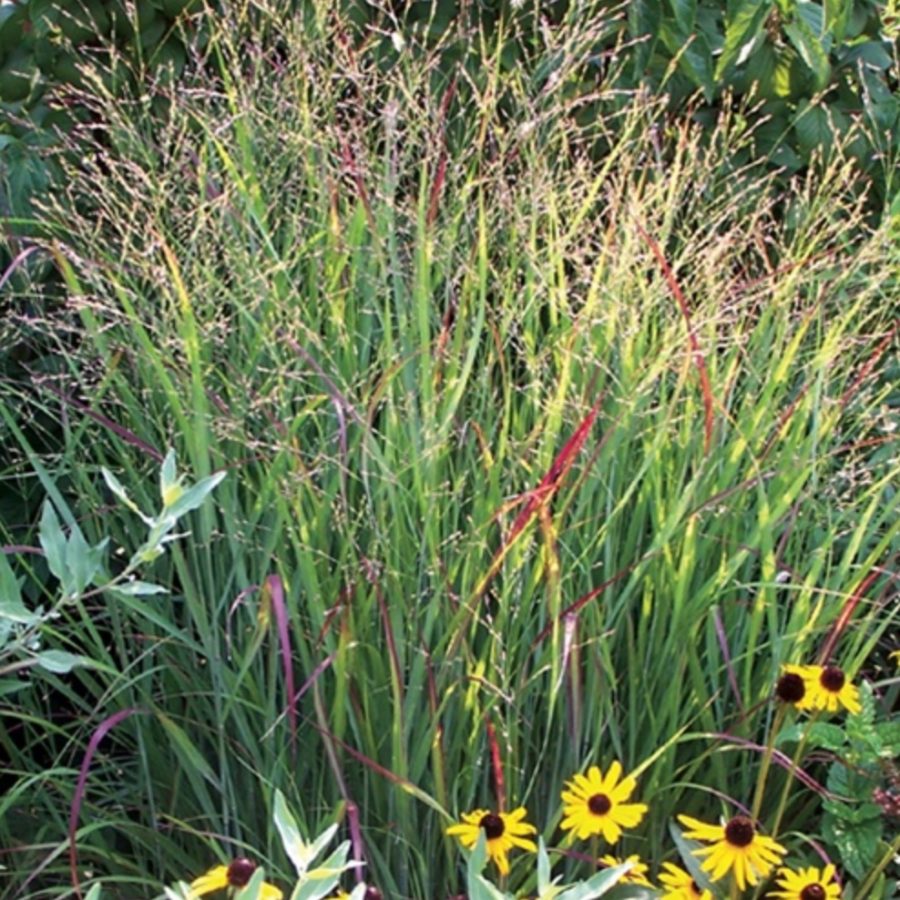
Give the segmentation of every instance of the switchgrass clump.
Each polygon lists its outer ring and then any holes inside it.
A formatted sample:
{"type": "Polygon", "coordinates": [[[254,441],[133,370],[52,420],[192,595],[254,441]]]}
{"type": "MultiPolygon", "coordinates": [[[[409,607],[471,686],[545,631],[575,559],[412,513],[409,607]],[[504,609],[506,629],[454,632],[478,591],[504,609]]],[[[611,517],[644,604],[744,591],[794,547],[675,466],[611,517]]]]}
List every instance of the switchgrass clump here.
{"type": "MultiPolygon", "coordinates": [[[[87,540],[134,548],[132,515],[112,500],[100,467],[112,471],[140,509],[150,509],[156,470],[171,443],[196,480],[227,471],[211,502],[189,514],[190,534],[149,565],[147,578],[170,592],[127,603],[103,596],[63,613],[43,639],[93,662],[68,674],[31,673],[11,688],[0,741],[10,761],[0,819],[0,847],[21,896],[46,896],[68,883],[66,815],[82,755],[100,723],[126,708],[155,712],[120,721],[94,757],[75,835],[81,878],[134,898],[207,871],[212,854],[264,860],[267,880],[284,885],[290,865],[270,824],[276,789],[287,797],[305,834],[340,821],[370,882],[390,897],[448,897],[463,886],[456,850],[444,831],[464,810],[556,809],[537,821],[549,846],[561,817],[559,787],[588,761],[638,772],[646,814],[615,851],[660,863],[675,859],[665,826],[679,813],[710,821],[753,796],[773,733],[772,687],[785,664],[836,657],[851,680],[863,672],[898,615],[891,562],[898,552],[896,409],[885,364],[896,347],[897,246],[888,230],[868,231],[842,154],[783,196],[762,173],[737,163],[754,124],[746,110],[726,110],[711,134],[669,116],[651,97],[594,89],[605,115],[584,123],[563,90],[586,75],[590,30],[548,36],[549,81],[505,68],[493,44],[481,36],[482,71],[455,72],[410,45],[388,69],[331,14],[290,19],[274,3],[232,4],[180,87],[156,86],[164,117],[146,117],[154,93],[114,100],[98,81],[81,97],[95,123],[69,164],[67,191],[45,199],[42,214],[55,237],[40,246],[65,281],[65,298],[26,322],[57,348],[59,365],[32,371],[28,392],[4,393],[5,479],[26,493],[33,473],[65,492],[87,540]]],[[[821,838],[820,810],[775,768],[757,815],[821,838]]],[[[56,588],[39,553],[21,569],[35,604],[56,588]]],[[[2,525],[10,549],[30,542],[26,518],[2,525]]],[[[889,696],[881,684],[872,695],[873,716],[889,696]]]]}

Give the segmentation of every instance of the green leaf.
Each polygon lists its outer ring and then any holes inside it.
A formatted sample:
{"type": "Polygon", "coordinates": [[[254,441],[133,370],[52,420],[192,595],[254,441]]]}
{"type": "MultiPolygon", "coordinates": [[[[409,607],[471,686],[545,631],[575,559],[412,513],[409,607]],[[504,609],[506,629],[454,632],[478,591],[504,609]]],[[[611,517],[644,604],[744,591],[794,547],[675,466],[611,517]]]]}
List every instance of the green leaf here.
{"type": "Polygon", "coordinates": [[[239,890],[235,896],[235,900],[259,900],[263,882],[266,874],[261,866],[255,869],[249,881],[243,888],[239,890]]]}
{"type": "Polygon", "coordinates": [[[168,507],[165,512],[166,517],[170,519],[176,519],[200,506],[208,495],[226,476],[227,472],[221,471],[203,479],[184,492],[175,503],[168,507]]]}
{"type": "Polygon", "coordinates": [[[715,79],[720,82],[724,75],[736,62],[749,45],[754,41],[761,32],[772,4],[771,0],[743,0],[737,3],[726,25],[724,46],[715,69],[715,79]]]}
{"type": "Polygon", "coordinates": [[[90,548],[81,531],[77,525],[72,525],[66,547],[66,564],[70,578],[69,591],[73,594],[80,594],[85,590],[93,574],[90,570],[91,562],[88,558],[90,548]]]}
{"type": "Polygon", "coordinates": [[[48,650],[36,654],[34,658],[40,667],[55,674],[66,674],[77,666],[88,667],[93,666],[93,661],[86,657],[58,650],[48,650]]]}
{"type": "Polygon", "coordinates": [[[69,592],[70,577],[66,562],[66,541],[57,514],[51,502],[48,498],[44,503],[39,529],[38,539],[43,550],[50,571],[60,582],[65,593],[69,592]]]}
{"type": "Polygon", "coordinates": [[[794,129],[799,146],[808,156],[816,149],[831,146],[834,134],[827,111],[819,105],[815,106],[807,106],[800,114],[794,123],[794,129]]]}
{"type": "Polygon", "coordinates": [[[842,749],[846,741],[844,731],[840,726],[824,722],[804,723],[800,722],[785,729],[776,737],[776,747],[786,743],[795,744],[805,738],[808,747],[819,747],[834,751],[842,749]]]}
{"type": "Polygon", "coordinates": [[[817,36],[804,18],[798,16],[790,23],[784,26],[784,32],[797,51],[803,61],[813,74],[815,90],[820,91],[827,85],[830,75],[830,65],[826,48],[821,39],[817,36]]]}
{"type": "Polygon", "coordinates": [[[139,580],[135,580],[122,584],[116,585],[110,589],[115,592],[129,597],[165,594],[170,593],[165,587],[155,584],[139,580]]]}
{"type": "Polygon", "coordinates": [[[633,863],[624,863],[617,866],[607,868],[597,873],[585,881],[573,886],[560,895],[558,900],[593,900],[608,892],[615,887],[633,866],[633,863]]]}
{"type": "Polygon", "coordinates": [[[150,524],[152,520],[143,513],[132,499],[128,495],[124,487],[112,473],[105,468],[101,468],[101,472],[104,479],[111,492],[130,510],[140,516],[146,524],[150,524]]]}
{"type": "Polygon", "coordinates": [[[85,900],[100,900],[101,894],[101,888],[100,884],[94,884],[85,896],[85,900]]]}
{"type": "Polygon", "coordinates": [[[837,45],[843,42],[854,0],[824,0],[824,27],[837,45]]]}
{"type": "Polygon", "coordinates": [[[823,820],[823,832],[826,839],[836,847],[842,863],[855,879],[862,879],[873,864],[878,853],[878,843],[882,836],[883,826],[880,817],[866,819],[860,822],[852,822],[827,813],[823,820]]]}
{"type": "Polygon", "coordinates": [[[680,30],[685,34],[689,34],[693,31],[696,19],[697,5],[697,0],[670,0],[675,19],[680,30]]]}
{"type": "Polygon", "coordinates": [[[28,627],[32,626],[41,620],[41,615],[31,611],[24,606],[21,597],[20,585],[4,553],[0,553],[0,618],[28,627]]]}
{"type": "Polygon", "coordinates": [[[0,697],[4,697],[15,693],[24,688],[29,686],[29,682],[24,680],[5,678],[0,679],[0,697]]]}
{"type": "Polygon", "coordinates": [[[173,719],[157,709],[156,716],[174,745],[176,750],[194,771],[200,775],[213,786],[215,790],[220,791],[221,787],[218,779],[209,764],[183,729],[173,719]]]}
{"type": "Polygon", "coordinates": [[[707,873],[701,869],[700,860],[694,855],[694,851],[701,849],[703,845],[697,841],[685,838],[681,830],[673,819],[669,824],[669,831],[681,859],[685,868],[702,890],[708,890],[715,896],[711,882],[707,873]]]}
{"type": "Polygon", "coordinates": [[[288,807],[284,797],[280,790],[276,790],[273,817],[274,823],[279,833],[285,852],[292,862],[298,874],[303,875],[319,850],[333,837],[337,830],[337,824],[331,826],[319,837],[314,845],[308,844],[303,837],[293,815],[288,807]]]}

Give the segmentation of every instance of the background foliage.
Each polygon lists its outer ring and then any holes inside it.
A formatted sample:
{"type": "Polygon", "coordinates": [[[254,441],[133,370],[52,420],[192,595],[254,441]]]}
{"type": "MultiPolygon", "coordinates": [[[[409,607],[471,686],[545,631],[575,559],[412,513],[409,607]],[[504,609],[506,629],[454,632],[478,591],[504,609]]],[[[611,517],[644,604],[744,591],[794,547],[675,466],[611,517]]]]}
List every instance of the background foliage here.
{"type": "MultiPolygon", "coordinates": [[[[622,92],[632,50],[597,67],[596,52],[631,20],[562,10],[549,32],[526,8],[479,29],[422,18],[405,31],[367,30],[324,7],[285,17],[281,3],[225,4],[208,36],[188,47],[179,85],[143,81],[139,61],[113,86],[107,62],[84,68],[58,100],[91,126],[74,126],[52,152],[58,188],[37,198],[3,326],[27,349],[0,383],[4,547],[29,610],[54,603],[59,586],[36,532],[50,495],[70,540],[77,523],[86,542],[125,548],[121,565],[141,544],[140,517],[112,493],[102,467],[119,478],[141,510],[156,509],[158,471],[168,445],[196,481],[227,471],[211,502],[189,514],[186,534],[140,574],[169,594],[93,594],[43,626],[5,673],[0,843],[13,897],[66,896],[69,874],[67,818],[85,751],[110,717],[137,709],[104,734],[74,823],[82,880],[126,898],[156,895],[162,886],[244,851],[261,855],[276,880],[289,866],[271,826],[275,790],[282,790],[306,835],[339,821],[388,897],[442,897],[464,884],[458,853],[441,829],[462,810],[505,803],[527,805],[557,861],[560,787],[586,763],[636,766],[648,820],[622,847],[657,863],[673,854],[666,825],[677,810],[713,818],[749,801],[772,705],[768,701],[780,662],[813,659],[842,613],[835,656],[853,677],[873,681],[872,722],[886,716],[898,700],[885,657],[897,628],[897,321],[900,258],[894,220],[869,218],[852,134],[838,137],[819,169],[782,175],[754,163],[764,123],[751,103],[723,100],[714,125],[672,115],[672,95],[622,92]],[[64,672],[30,662],[36,653],[65,652],[84,660],[64,672]]],[[[799,790],[783,818],[801,859],[806,836],[820,838],[833,854],[843,852],[816,796],[799,790]]],[[[858,736],[834,738],[803,763],[838,795],[841,764],[869,746],[858,736]]],[[[888,767],[867,759],[861,776],[881,790],[893,790],[888,767]]],[[[762,813],[770,826],[785,777],[775,771],[762,813]]],[[[872,872],[886,846],[868,838],[858,872],[872,872]]],[[[850,814],[871,821],[869,801],[845,797],[850,814]]],[[[388,11],[365,8],[368,25],[391,22],[388,11]]]]}

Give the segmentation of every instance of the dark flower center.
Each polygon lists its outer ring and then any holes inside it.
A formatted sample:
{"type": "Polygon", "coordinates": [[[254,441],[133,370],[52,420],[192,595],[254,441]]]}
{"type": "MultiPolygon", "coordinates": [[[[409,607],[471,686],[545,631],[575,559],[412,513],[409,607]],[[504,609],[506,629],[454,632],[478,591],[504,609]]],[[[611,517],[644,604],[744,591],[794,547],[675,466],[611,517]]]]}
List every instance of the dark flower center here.
{"type": "Polygon", "coordinates": [[[256,868],[256,864],[252,860],[245,858],[237,858],[230,863],[227,870],[227,880],[229,885],[235,887],[244,887],[249,881],[256,868]]]}
{"type": "Polygon", "coordinates": [[[609,797],[604,794],[593,794],[588,800],[588,807],[591,813],[598,816],[602,816],[609,812],[612,807],[612,803],[609,797]]]}
{"type": "Polygon", "coordinates": [[[364,895],[364,900],[383,900],[383,894],[378,888],[373,886],[368,886],[364,895]]]}
{"type": "Polygon", "coordinates": [[[777,680],[775,692],[779,700],[790,703],[797,703],[805,696],[805,685],[802,677],[796,673],[786,673],[777,680]]]}
{"type": "Polygon", "coordinates": [[[820,677],[820,684],[826,690],[833,693],[839,693],[845,683],[845,676],[842,670],[836,666],[826,666],[823,670],[820,677]]]}
{"type": "Polygon", "coordinates": [[[823,900],[826,896],[826,892],[820,883],[813,883],[804,887],[800,893],[801,900],[823,900]]]}
{"type": "Polygon", "coordinates": [[[738,847],[745,847],[751,844],[754,838],[755,834],[753,823],[749,818],[742,816],[736,816],[729,821],[726,825],[724,831],[727,842],[733,846],[738,847]]]}
{"type": "Polygon", "coordinates": [[[493,840],[499,838],[503,835],[505,828],[503,820],[500,816],[492,813],[488,813],[481,818],[479,824],[484,830],[488,839],[493,840]]]}

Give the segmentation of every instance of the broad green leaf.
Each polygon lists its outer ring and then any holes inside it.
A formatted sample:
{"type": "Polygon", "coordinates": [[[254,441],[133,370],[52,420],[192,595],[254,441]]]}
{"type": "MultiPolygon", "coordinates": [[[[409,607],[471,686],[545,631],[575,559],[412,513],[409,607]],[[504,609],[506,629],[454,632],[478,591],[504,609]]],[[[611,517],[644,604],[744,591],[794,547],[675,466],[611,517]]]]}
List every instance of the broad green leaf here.
{"type": "Polygon", "coordinates": [[[881,817],[870,818],[860,822],[851,822],[828,813],[823,820],[823,831],[825,838],[837,848],[839,857],[842,863],[854,878],[863,879],[878,855],[878,844],[884,831],[881,817]]]}
{"type": "Polygon", "coordinates": [[[93,666],[93,661],[87,657],[58,650],[47,650],[34,655],[35,662],[42,668],[55,674],[66,674],[76,667],[81,666],[88,667],[93,666]]]}
{"type": "Polygon", "coordinates": [[[776,738],[776,746],[781,746],[785,744],[795,744],[804,739],[808,747],[820,747],[830,750],[840,750],[844,745],[846,740],[843,728],[835,724],[823,722],[808,722],[804,721],[795,724],[781,731],[776,738]]]}
{"type": "Polygon", "coordinates": [[[70,577],[66,563],[66,541],[56,512],[49,498],[44,503],[38,537],[51,573],[59,580],[65,592],[69,592],[70,577]]]}
{"type": "Polygon", "coordinates": [[[853,6],[853,0],[824,0],[824,28],[838,46],[844,39],[850,14],[853,6]]]}
{"type": "Polygon", "coordinates": [[[66,547],[66,564],[70,578],[70,584],[69,589],[72,594],[81,594],[87,586],[93,573],[90,572],[91,562],[88,557],[90,547],[80,529],[77,525],[72,525],[66,547]]]}
{"type": "Polygon", "coordinates": [[[124,487],[112,473],[105,468],[101,468],[101,472],[104,479],[111,492],[130,510],[137,514],[149,525],[151,520],[142,512],[134,501],[128,495],[124,487]]]}
{"type": "Polygon", "coordinates": [[[4,553],[0,553],[0,618],[21,625],[28,627],[33,625],[40,621],[42,615],[31,611],[24,606],[21,597],[20,585],[4,553]]]}
{"type": "Polygon", "coordinates": [[[541,836],[538,841],[537,866],[537,883],[539,896],[544,896],[551,884],[551,866],[544,841],[541,836]]]}
{"type": "Polygon", "coordinates": [[[684,34],[689,34],[693,31],[695,23],[697,8],[697,0],[670,0],[675,18],[679,28],[684,34]]]}
{"type": "Polygon", "coordinates": [[[822,40],[812,29],[804,18],[797,16],[792,22],[784,26],[784,32],[797,51],[800,57],[813,74],[815,90],[821,90],[828,82],[830,75],[830,65],[826,48],[823,45],[822,40]]]}
{"type": "Polygon", "coordinates": [[[807,106],[798,117],[794,124],[794,130],[797,136],[798,144],[808,155],[815,149],[829,147],[835,136],[826,110],[820,106],[807,106]]]}
{"type": "Polygon", "coordinates": [[[99,884],[94,884],[85,896],[85,900],[98,900],[101,896],[101,888],[99,884]]]}
{"type": "Polygon", "coordinates": [[[772,5],[772,0],[743,0],[737,4],[726,25],[724,46],[715,69],[715,79],[720,82],[724,75],[736,61],[749,43],[755,41],[763,27],[772,5]]]}

